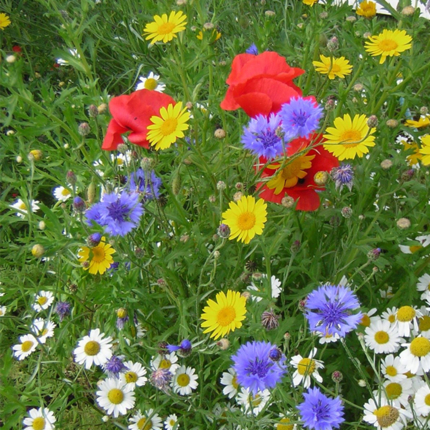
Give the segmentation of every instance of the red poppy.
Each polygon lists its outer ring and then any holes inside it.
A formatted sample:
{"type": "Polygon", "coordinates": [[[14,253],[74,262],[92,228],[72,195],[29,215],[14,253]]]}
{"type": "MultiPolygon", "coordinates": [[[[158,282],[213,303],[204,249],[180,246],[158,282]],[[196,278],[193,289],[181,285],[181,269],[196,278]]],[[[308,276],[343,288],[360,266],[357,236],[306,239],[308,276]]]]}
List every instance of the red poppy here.
{"type": "Polygon", "coordinates": [[[148,132],[147,127],[151,124],[150,117],[159,115],[161,107],[166,107],[170,104],[175,105],[173,98],[165,94],[151,90],[143,89],[134,92],[130,95],[124,95],[112,98],[109,104],[109,109],[113,117],[110,122],[103,142],[102,149],[107,150],[116,150],[119,144],[124,142],[121,135],[131,131],[131,133],[127,136],[129,141],[139,146],[149,148],[149,142],[146,138],[148,132]]]}
{"type": "Polygon", "coordinates": [[[247,54],[240,54],[235,57],[232,64],[232,70],[226,82],[229,86],[225,97],[220,106],[225,110],[235,110],[241,107],[250,117],[254,117],[260,114],[267,116],[271,113],[275,113],[279,111],[282,104],[287,102],[293,97],[301,96],[301,90],[291,81],[305,72],[303,69],[290,67],[284,58],[275,52],[267,51],[259,55],[247,54]]]}
{"type": "Polygon", "coordinates": [[[16,53],[20,53],[22,52],[22,48],[19,46],[17,45],[12,47],[12,51],[16,53]]]}
{"type": "MultiPolygon", "coordinates": [[[[276,203],[281,203],[283,197],[288,196],[292,197],[297,202],[296,209],[306,211],[313,211],[319,208],[320,203],[320,199],[317,191],[321,191],[326,188],[316,184],[314,179],[315,173],[323,171],[329,172],[335,167],[339,165],[338,159],[331,154],[321,146],[315,148],[303,153],[284,166],[281,173],[279,170],[281,163],[277,162],[268,165],[264,170],[261,177],[266,179],[265,183],[261,182],[256,187],[261,190],[260,196],[262,199],[276,203]]],[[[302,151],[309,146],[312,140],[314,144],[323,141],[322,135],[316,136],[315,134],[311,139],[299,138],[290,142],[287,148],[287,156],[290,157],[302,151]]],[[[260,165],[264,165],[267,161],[264,157],[260,157],[260,165]]]]}

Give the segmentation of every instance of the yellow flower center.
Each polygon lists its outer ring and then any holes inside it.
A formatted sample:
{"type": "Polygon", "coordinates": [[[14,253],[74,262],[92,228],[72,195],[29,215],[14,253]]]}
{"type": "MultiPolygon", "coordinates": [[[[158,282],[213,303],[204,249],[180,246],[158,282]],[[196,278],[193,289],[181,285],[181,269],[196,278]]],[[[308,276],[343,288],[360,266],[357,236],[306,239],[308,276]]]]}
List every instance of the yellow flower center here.
{"type": "Polygon", "coordinates": [[[32,423],[32,428],[35,430],[41,430],[45,429],[45,419],[42,417],[38,417],[34,419],[32,423]]]}
{"type": "Polygon", "coordinates": [[[364,314],[360,323],[361,325],[365,327],[369,327],[370,325],[370,317],[366,314],[364,314]]]}
{"type": "Polygon", "coordinates": [[[129,371],[125,373],[124,376],[127,383],[135,383],[137,381],[138,377],[138,376],[135,372],[131,371],[129,371]]]}
{"type": "Polygon", "coordinates": [[[358,130],[345,130],[340,136],[340,140],[344,146],[353,146],[358,145],[358,143],[362,140],[362,136],[360,131],[358,130]]]}
{"type": "Polygon", "coordinates": [[[334,63],[331,68],[331,72],[336,73],[340,72],[341,71],[341,67],[336,63],[334,63]]]}
{"type": "Polygon", "coordinates": [[[98,354],[101,348],[99,343],[95,341],[88,341],[85,346],[84,349],[85,354],[89,356],[94,356],[98,354]]]}
{"type": "Polygon", "coordinates": [[[386,373],[387,375],[392,377],[396,376],[398,372],[397,373],[397,369],[393,366],[390,365],[386,367],[386,373]]]}
{"type": "Polygon", "coordinates": [[[61,192],[61,193],[63,196],[67,196],[71,194],[70,191],[64,188],[61,192]]]}
{"type": "Polygon", "coordinates": [[[413,378],[415,376],[417,376],[409,371],[403,374],[406,376],[407,376],[408,379],[413,378]]]}
{"type": "Polygon", "coordinates": [[[396,319],[395,315],[391,314],[393,315],[389,315],[388,320],[390,323],[394,323],[396,320],[396,319]]]}
{"type": "Polygon", "coordinates": [[[48,329],[46,328],[44,328],[40,334],[42,336],[44,336],[48,333],[48,329]]]}
{"type": "Polygon", "coordinates": [[[408,306],[402,306],[397,312],[397,317],[398,321],[403,322],[409,322],[415,317],[416,313],[414,309],[412,307],[408,306]]]}
{"type": "Polygon", "coordinates": [[[233,322],[236,316],[236,312],[233,306],[226,306],[219,311],[217,315],[217,322],[219,325],[224,327],[227,326],[233,322]]]}
{"type": "Polygon", "coordinates": [[[160,132],[163,136],[167,136],[171,134],[176,130],[178,123],[177,119],[175,118],[167,118],[163,123],[160,128],[160,132]]]}
{"type": "Polygon", "coordinates": [[[237,376],[234,376],[232,380],[232,386],[236,389],[237,389],[239,385],[237,380],[237,376]]]}
{"type": "Polygon", "coordinates": [[[285,417],[281,419],[279,424],[276,425],[276,429],[279,430],[293,430],[294,428],[294,424],[281,424],[284,423],[289,423],[290,421],[290,419],[285,417]]]}
{"type": "Polygon", "coordinates": [[[173,419],[170,419],[169,421],[169,425],[173,427],[176,423],[177,422],[173,419]]]}
{"type": "Polygon", "coordinates": [[[416,338],[411,342],[410,347],[410,351],[414,356],[419,357],[423,357],[427,355],[430,351],[430,342],[427,338],[419,337],[421,338],[416,338]]]}
{"type": "Polygon", "coordinates": [[[32,341],[28,340],[26,341],[24,341],[21,346],[21,350],[24,352],[28,352],[32,347],[34,343],[32,341]]]}
{"type": "Polygon", "coordinates": [[[238,228],[241,230],[247,230],[252,229],[255,225],[256,218],[254,214],[250,212],[244,212],[239,215],[237,222],[238,228]]]}
{"type": "Polygon", "coordinates": [[[373,412],[376,417],[377,417],[377,421],[380,427],[384,428],[389,427],[396,422],[399,416],[399,412],[398,409],[394,408],[393,406],[387,405],[385,406],[380,407],[382,408],[377,409],[373,412]]]}
{"type": "Polygon", "coordinates": [[[422,331],[426,331],[430,330],[430,317],[428,316],[424,316],[419,319],[419,330],[422,331]]]}
{"type": "Polygon", "coordinates": [[[423,247],[419,245],[412,245],[414,246],[410,246],[409,248],[412,254],[413,253],[414,253],[418,251],[423,247]]]}
{"type": "Polygon", "coordinates": [[[427,287],[427,290],[430,291],[430,282],[427,287]]]}
{"type": "Polygon", "coordinates": [[[151,78],[147,78],[144,84],[144,88],[149,90],[153,90],[157,87],[158,83],[156,79],[151,78]]]}
{"type": "Polygon", "coordinates": [[[27,210],[27,205],[26,207],[25,203],[22,202],[19,206],[19,209],[23,210],[27,210]]]}
{"type": "Polygon", "coordinates": [[[430,394],[427,394],[424,400],[424,403],[428,406],[430,406],[430,394]]]}
{"type": "Polygon", "coordinates": [[[388,399],[391,400],[397,399],[402,393],[402,388],[401,384],[397,383],[389,383],[385,388],[388,399]]]}
{"type": "Polygon", "coordinates": [[[37,303],[42,306],[46,303],[48,299],[46,298],[48,297],[42,296],[37,299],[37,303]]]}
{"type": "Polygon", "coordinates": [[[387,332],[383,331],[377,331],[374,336],[374,340],[379,344],[386,344],[389,340],[389,336],[387,332]]]}
{"type": "Polygon", "coordinates": [[[147,421],[147,418],[143,417],[137,422],[137,426],[139,430],[148,430],[152,429],[152,419],[151,421],[147,421]]]}
{"type": "Polygon", "coordinates": [[[104,244],[101,243],[100,245],[91,249],[93,255],[91,260],[96,263],[100,263],[104,261],[106,259],[106,255],[104,247],[104,244]]]}
{"type": "Polygon", "coordinates": [[[177,384],[182,387],[184,387],[188,386],[190,382],[190,378],[188,374],[184,373],[181,373],[177,378],[177,384]]]}
{"type": "Polygon", "coordinates": [[[253,395],[250,402],[253,408],[259,406],[262,400],[261,395],[257,393],[254,397],[253,395]]]}
{"type": "Polygon", "coordinates": [[[388,39],[387,39],[379,42],[379,47],[381,51],[391,51],[395,50],[398,46],[398,44],[396,41],[388,39]]]}
{"type": "Polygon", "coordinates": [[[124,394],[122,390],[115,388],[114,388],[109,391],[108,396],[107,396],[110,402],[117,405],[118,404],[122,403],[124,399],[124,394]]]}
{"type": "Polygon", "coordinates": [[[162,369],[170,369],[170,368],[172,364],[169,360],[165,359],[162,359],[160,362],[159,367],[157,368],[162,369]]]}
{"type": "Polygon", "coordinates": [[[164,23],[158,27],[157,32],[159,35],[163,35],[170,34],[175,27],[175,24],[173,23],[168,22],[164,23]]]}
{"type": "Polygon", "coordinates": [[[297,370],[300,375],[309,375],[313,373],[315,371],[316,365],[315,361],[309,358],[302,358],[299,363],[297,370]]]}

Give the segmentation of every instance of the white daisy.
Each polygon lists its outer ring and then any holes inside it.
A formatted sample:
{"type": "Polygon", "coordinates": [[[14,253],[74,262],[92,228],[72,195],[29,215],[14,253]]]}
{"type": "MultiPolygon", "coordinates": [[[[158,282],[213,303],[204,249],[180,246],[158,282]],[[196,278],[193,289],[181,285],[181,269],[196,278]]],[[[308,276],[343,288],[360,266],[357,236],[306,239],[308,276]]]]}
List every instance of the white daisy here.
{"type": "Polygon", "coordinates": [[[31,333],[26,335],[20,336],[19,341],[21,342],[18,344],[13,346],[13,354],[18,360],[22,360],[31,354],[36,348],[38,344],[37,340],[31,333]]]}
{"type": "Polygon", "coordinates": [[[394,296],[393,292],[393,288],[390,286],[389,286],[385,289],[381,289],[379,290],[381,298],[388,299],[392,298],[394,296]]]}
{"type": "Polygon", "coordinates": [[[137,85],[136,86],[136,91],[139,90],[145,89],[150,90],[154,90],[159,92],[163,92],[165,90],[166,86],[165,84],[160,81],[160,76],[156,74],[155,74],[151,71],[146,78],[141,76],[139,78],[140,83],[139,81],[137,85]]]}
{"type": "MultiPolygon", "coordinates": [[[[26,203],[25,203],[20,199],[18,199],[14,204],[10,205],[10,207],[18,210],[19,211],[15,214],[18,216],[22,218],[24,218],[28,213],[28,207],[26,203]]],[[[31,201],[30,200],[29,205],[31,209],[30,210],[32,213],[40,209],[38,205],[39,201],[31,201]]]]}
{"type": "Polygon", "coordinates": [[[419,389],[415,394],[414,399],[414,409],[417,414],[422,416],[426,416],[427,417],[430,413],[430,387],[427,385],[425,385],[419,389]]]}
{"type": "Polygon", "coordinates": [[[237,377],[234,368],[229,368],[227,372],[223,372],[220,382],[224,386],[223,390],[223,394],[228,396],[230,399],[236,396],[238,389],[239,385],[237,381],[237,377]]]}
{"type": "Polygon", "coordinates": [[[171,374],[174,374],[179,367],[179,364],[177,364],[178,358],[174,352],[171,352],[173,353],[162,355],[158,355],[155,357],[153,357],[150,363],[151,369],[155,371],[161,368],[169,370],[171,374]]]}
{"type": "Polygon", "coordinates": [[[397,321],[397,310],[399,310],[395,307],[390,308],[386,308],[388,309],[382,313],[381,318],[384,320],[388,321],[392,324],[395,324],[397,321]]]}
{"type": "Polygon", "coordinates": [[[401,363],[405,365],[406,369],[412,373],[416,373],[421,369],[425,372],[430,372],[430,340],[424,337],[417,337],[411,341],[412,342],[401,345],[406,347],[406,349],[400,353],[400,357],[401,363]]]}
{"type": "Polygon", "coordinates": [[[407,378],[405,374],[407,370],[401,362],[399,357],[394,357],[394,354],[389,354],[382,360],[381,365],[381,370],[385,378],[393,382],[398,382],[403,380],[407,378]]]}
{"type": "MultiPolygon", "coordinates": [[[[381,389],[381,395],[387,399],[387,401],[391,401],[393,405],[397,406],[401,405],[401,406],[405,407],[409,405],[408,400],[409,396],[413,395],[414,393],[412,386],[412,382],[408,379],[404,379],[397,382],[389,381],[385,381],[383,385],[384,389],[381,389]]],[[[377,389],[374,393],[374,398],[376,399],[380,396],[377,389]]]]}
{"type": "Polygon", "coordinates": [[[422,316],[421,312],[415,308],[410,306],[403,306],[398,309],[396,317],[397,317],[397,324],[398,332],[400,336],[405,336],[410,337],[412,327],[416,331],[418,331],[418,318],[422,316]]]}
{"type": "Polygon", "coordinates": [[[26,417],[23,421],[23,425],[28,426],[23,430],[52,430],[55,428],[54,424],[56,421],[54,414],[47,408],[40,408],[38,409],[34,408],[28,411],[29,417],[26,417]]]}
{"type": "Polygon", "coordinates": [[[172,383],[174,392],[183,395],[189,395],[197,388],[198,384],[197,380],[198,376],[193,368],[184,366],[180,366],[176,371],[173,378],[172,383]]]}
{"type": "Polygon", "coordinates": [[[426,384],[425,380],[423,380],[423,375],[424,373],[421,368],[417,373],[418,374],[413,374],[409,372],[405,372],[408,379],[412,382],[412,388],[414,392],[416,392],[426,384]]]}
{"type": "Polygon", "coordinates": [[[365,410],[363,420],[371,424],[372,424],[380,430],[402,430],[406,424],[407,418],[411,418],[411,414],[404,409],[390,405],[385,398],[381,398],[378,406],[372,398],[369,402],[364,404],[364,408],[365,410]]]}
{"type": "Polygon", "coordinates": [[[51,321],[46,321],[41,318],[39,318],[32,322],[31,330],[37,338],[39,342],[43,344],[46,343],[47,338],[55,336],[54,335],[54,329],[57,325],[51,321]]]}
{"type": "Polygon", "coordinates": [[[315,334],[319,337],[320,337],[319,342],[320,344],[324,344],[328,343],[337,342],[340,338],[340,337],[337,332],[336,334],[332,335],[327,332],[326,332],[325,336],[323,333],[319,332],[312,332],[315,334]]]}
{"type": "Polygon", "coordinates": [[[246,414],[258,415],[266,405],[270,397],[270,390],[259,391],[254,395],[246,388],[242,387],[240,393],[236,397],[237,403],[242,406],[246,414]]]}
{"type": "Polygon", "coordinates": [[[363,314],[360,324],[361,325],[365,327],[369,327],[371,323],[380,319],[378,316],[374,316],[377,311],[377,309],[376,308],[372,308],[372,309],[364,313],[363,314]]]}
{"type": "Polygon", "coordinates": [[[426,247],[430,244],[430,235],[425,235],[423,236],[419,236],[415,238],[415,241],[419,242],[421,244],[417,245],[409,245],[411,246],[405,245],[399,245],[401,251],[406,254],[412,254],[426,247]]]}
{"type": "Polygon", "coordinates": [[[96,392],[97,398],[97,403],[106,411],[108,415],[112,415],[116,418],[120,415],[125,415],[128,409],[132,409],[135,403],[134,390],[120,379],[116,378],[108,378],[105,380],[100,382],[98,386],[100,390],[96,392]]]}
{"type": "Polygon", "coordinates": [[[118,168],[123,169],[123,168],[131,163],[132,155],[132,151],[128,150],[125,154],[119,153],[115,154],[111,154],[111,159],[112,163],[118,167],[118,168]]]}
{"type": "Polygon", "coordinates": [[[132,424],[127,427],[131,430],[162,430],[162,420],[158,414],[154,413],[154,409],[149,409],[144,415],[139,411],[129,419],[132,424]]]}
{"type": "Polygon", "coordinates": [[[400,338],[397,327],[386,320],[378,320],[365,329],[365,333],[364,340],[367,347],[368,347],[376,353],[381,353],[385,354],[397,352],[400,347],[400,343],[405,341],[401,338],[400,338]]]}
{"type": "Polygon", "coordinates": [[[72,195],[71,191],[66,188],[62,186],[58,186],[60,187],[56,187],[53,192],[54,195],[57,200],[63,202],[69,199],[72,195]]]}
{"type": "Polygon", "coordinates": [[[7,310],[6,306],[0,306],[0,317],[4,316],[6,314],[7,310]]]}
{"type": "Polygon", "coordinates": [[[178,429],[179,427],[179,425],[177,421],[178,417],[174,414],[172,414],[168,416],[164,422],[165,428],[167,430],[173,430],[173,428],[178,429]],[[175,426],[176,424],[176,428],[175,426]]]}
{"type": "Polygon", "coordinates": [[[133,389],[135,389],[135,386],[143,386],[147,382],[147,378],[145,376],[147,372],[145,368],[139,363],[134,363],[130,361],[123,363],[126,368],[120,376],[125,382],[128,385],[133,389]]]}
{"type": "MultiPolygon", "coordinates": [[[[263,281],[267,278],[267,274],[263,274],[262,280],[260,283],[260,287],[258,287],[253,283],[247,287],[247,290],[251,292],[251,296],[252,300],[259,302],[263,298],[259,295],[264,295],[265,291],[266,291],[265,286],[265,281],[263,281]],[[257,296],[253,294],[254,291],[257,292],[257,296]]],[[[278,298],[282,290],[281,288],[281,281],[274,276],[271,276],[271,297],[274,299],[278,298]]]]}
{"type": "Polygon", "coordinates": [[[429,339],[430,339],[430,309],[425,307],[426,306],[421,306],[420,310],[418,311],[422,314],[421,315],[418,319],[418,330],[413,329],[413,336],[415,337],[420,335],[429,339]]]}
{"type": "Polygon", "coordinates": [[[423,292],[421,296],[422,301],[423,300],[428,300],[429,297],[430,299],[430,275],[428,274],[423,274],[418,280],[417,286],[417,290],[423,292]]]}
{"type": "Polygon", "coordinates": [[[54,294],[48,291],[40,291],[39,293],[35,294],[34,301],[33,306],[32,304],[33,309],[39,312],[46,309],[52,304],[54,300],[54,294]]]}
{"type": "Polygon", "coordinates": [[[104,334],[100,334],[100,329],[95,329],[90,331],[89,336],[86,336],[78,342],[78,346],[74,351],[75,361],[80,364],[85,364],[85,368],[89,370],[93,363],[97,365],[102,366],[112,357],[112,341],[111,337],[104,338],[104,334]]]}
{"type": "Polygon", "coordinates": [[[304,388],[309,388],[311,380],[311,376],[321,383],[323,380],[318,371],[319,368],[324,368],[322,361],[313,359],[317,352],[317,348],[314,348],[310,353],[309,358],[304,358],[300,355],[293,356],[290,362],[296,370],[293,375],[293,385],[297,386],[303,381],[304,388]]]}

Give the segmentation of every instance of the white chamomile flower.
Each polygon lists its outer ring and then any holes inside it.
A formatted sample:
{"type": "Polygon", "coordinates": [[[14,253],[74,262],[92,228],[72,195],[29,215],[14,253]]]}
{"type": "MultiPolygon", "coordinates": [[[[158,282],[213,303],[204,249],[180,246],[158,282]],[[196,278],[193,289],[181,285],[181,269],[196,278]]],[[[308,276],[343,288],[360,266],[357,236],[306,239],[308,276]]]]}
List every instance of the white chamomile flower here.
{"type": "Polygon", "coordinates": [[[334,335],[330,334],[327,332],[324,334],[320,332],[312,332],[315,334],[320,338],[319,341],[320,344],[324,344],[328,343],[337,342],[340,338],[341,337],[337,334],[339,333],[334,333],[334,335]]]}
{"type": "Polygon", "coordinates": [[[375,322],[371,323],[371,325],[365,329],[365,334],[364,339],[366,346],[378,354],[382,353],[385,354],[397,352],[400,347],[400,343],[405,341],[400,337],[396,325],[392,325],[389,321],[383,320],[378,320],[375,322]]]}
{"type": "Polygon", "coordinates": [[[300,355],[293,356],[290,363],[296,370],[293,375],[293,385],[297,386],[303,381],[304,388],[309,388],[311,381],[311,376],[321,383],[323,380],[318,371],[319,368],[324,368],[322,361],[313,359],[317,352],[317,348],[314,348],[310,353],[309,358],[304,358],[300,355]]]}
{"type": "Polygon", "coordinates": [[[372,309],[368,311],[363,313],[361,322],[359,324],[365,327],[369,327],[371,323],[378,320],[379,318],[378,316],[374,316],[377,311],[377,309],[376,308],[372,308],[372,309]]]}
{"type": "Polygon", "coordinates": [[[7,310],[6,306],[0,306],[0,317],[4,316],[6,314],[7,310]]]}
{"type": "Polygon", "coordinates": [[[162,420],[158,414],[154,413],[154,409],[150,409],[143,414],[139,411],[129,419],[132,424],[128,425],[128,429],[133,430],[162,430],[162,420]]]}
{"type": "Polygon", "coordinates": [[[421,315],[418,319],[418,330],[413,329],[413,333],[414,337],[416,337],[420,335],[429,339],[430,339],[430,309],[425,307],[426,306],[420,306],[422,307],[418,310],[421,314],[421,315]]]}
{"type": "Polygon", "coordinates": [[[406,349],[400,353],[400,358],[402,365],[403,363],[407,370],[408,371],[415,374],[421,369],[425,372],[430,372],[430,340],[424,337],[417,337],[411,341],[412,342],[401,345],[406,347],[406,349]]]}
{"type": "MultiPolygon", "coordinates": [[[[253,293],[254,291],[258,293],[259,294],[264,294],[265,290],[264,283],[265,283],[264,279],[266,279],[268,275],[264,274],[263,273],[262,282],[259,288],[252,282],[247,288],[247,290],[251,292],[251,299],[258,302],[262,300],[262,297],[258,295],[254,295],[253,293]]],[[[281,287],[281,281],[274,276],[271,276],[271,298],[275,299],[278,298],[282,290],[280,287],[281,287]]]]}
{"type": "Polygon", "coordinates": [[[407,254],[413,254],[419,251],[423,248],[427,247],[430,243],[430,235],[426,235],[422,236],[415,237],[415,241],[419,242],[421,244],[417,245],[409,245],[411,246],[405,245],[399,245],[400,250],[404,253],[407,254]]]}
{"type": "Polygon", "coordinates": [[[34,352],[38,344],[37,340],[31,333],[26,335],[20,336],[19,341],[21,342],[18,344],[13,346],[13,354],[18,360],[22,360],[28,356],[33,352],[34,352]]]}
{"type": "Polygon", "coordinates": [[[422,300],[426,300],[430,299],[430,275],[428,274],[423,274],[418,280],[417,286],[417,290],[422,292],[421,297],[422,300]]]}
{"type": "Polygon", "coordinates": [[[364,404],[364,415],[363,420],[373,425],[380,430],[401,430],[405,427],[407,419],[413,417],[409,412],[402,408],[390,405],[386,399],[382,397],[377,405],[373,399],[370,399],[369,402],[364,404]]]}
{"type": "Polygon", "coordinates": [[[121,379],[115,378],[107,378],[106,380],[102,381],[98,384],[99,390],[96,394],[97,396],[97,403],[106,411],[108,415],[112,415],[116,418],[120,415],[125,415],[128,409],[133,409],[135,402],[135,398],[134,391],[124,383],[121,379]]]}
{"type": "Polygon", "coordinates": [[[112,163],[118,167],[118,168],[123,169],[123,168],[131,163],[132,155],[132,151],[128,150],[125,154],[119,153],[115,154],[111,154],[111,159],[112,163]]]}
{"type": "Polygon", "coordinates": [[[399,310],[395,307],[390,308],[387,308],[387,310],[383,312],[381,316],[382,320],[385,320],[390,322],[390,324],[395,324],[397,321],[397,310],[399,310]]]}
{"type": "Polygon", "coordinates": [[[176,370],[179,368],[179,364],[177,364],[178,358],[174,352],[171,352],[173,353],[162,355],[158,355],[152,358],[150,365],[152,370],[155,371],[161,368],[161,369],[165,369],[169,370],[172,375],[175,374],[176,370]]]}
{"type": "Polygon", "coordinates": [[[123,363],[126,368],[120,376],[125,382],[128,385],[133,389],[137,386],[143,386],[147,382],[147,378],[145,376],[147,372],[145,368],[139,363],[134,363],[131,361],[123,363]]]}
{"type": "Polygon", "coordinates": [[[54,424],[56,421],[54,414],[47,408],[38,408],[40,409],[34,408],[28,411],[28,415],[23,421],[23,425],[26,426],[24,430],[52,430],[55,428],[54,424]]]}
{"type": "MultiPolygon", "coordinates": [[[[15,214],[18,216],[22,218],[24,218],[26,214],[27,215],[29,210],[28,206],[22,199],[18,199],[14,204],[10,205],[10,207],[18,210],[19,211],[15,214]]],[[[40,209],[38,205],[39,201],[29,201],[30,211],[33,213],[39,209],[40,209]]]]}
{"type": "Polygon", "coordinates": [[[410,337],[411,333],[411,328],[418,332],[418,318],[422,316],[421,312],[415,308],[410,306],[403,306],[398,309],[397,314],[397,322],[398,332],[400,336],[405,336],[410,337]]]}
{"type": "Polygon", "coordinates": [[[165,428],[167,430],[173,430],[174,428],[177,429],[179,428],[179,424],[177,422],[178,417],[174,414],[172,414],[168,416],[164,422],[165,428]],[[176,428],[175,426],[176,424],[176,428]]]}
{"type": "Polygon", "coordinates": [[[237,381],[237,376],[235,371],[234,368],[229,368],[227,372],[223,372],[220,382],[224,386],[223,390],[223,394],[228,396],[230,399],[236,396],[238,389],[239,385],[237,381]]]}
{"type": "Polygon", "coordinates": [[[155,74],[151,71],[146,78],[141,76],[139,77],[139,81],[136,86],[136,91],[144,89],[158,91],[158,92],[162,92],[166,89],[166,85],[160,81],[160,76],[156,74],[155,74]]]}
{"type": "Polygon", "coordinates": [[[55,197],[58,201],[63,202],[69,199],[72,195],[71,191],[68,189],[62,186],[59,186],[54,189],[53,193],[55,197]]]}
{"type": "Polygon", "coordinates": [[[381,370],[385,378],[393,382],[398,382],[403,380],[407,378],[407,376],[403,374],[407,372],[405,366],[401,362],[399,357],[394,357],[394,354],[389,354],[382,360],[381,365],[381,370]]]}
{"type": "Polygon", "coordinates": [[[40,291],[39,293],[35,294],[34,301],[33,306],[32,304],[33,309],[39,312],[43,310],[45,310],[52,304],[54,300],[54,296],[52,292],[46,291],[40,291]]]}
{"type": "Polygon", "coordinates": [[[236,397],[237,403],[242,406],[246,414],[258,415],[266,405],[270,397],[270,390],[258,391],[255,395],[250,391],[242,386],[240,393],[236,397]]]}
{"type": "Polygon", "coordinates": [[[80,340],[77,347],[74,351],[75,361],[80,364],[85,364],[85,368],[89,370],[93,363],[102,367],[111,358],[112,354],[112,341],[111,337],[104,338],[104,334],[100,334],[100,329],[95,329],[90,331],[89,335],[80,340]]]}
{"type": "Polygon", "coordinates": [[[423,386],[415,393],[414,400],[414,409],[417,414],[423,416],[427,417],[430,413],[430,388],[427,384],[423,386]]]}
{"type": "Polygon", "coordinates": [[[44,344],[45,343],[46,343],[47,338],[55,336],[54,335],[54,330],[56,326],[56,324],[51,321],[46,321],[42,318],[38,318],[32,323],[31,330],[40,343],[44,344]]]}
{"type": "Polygon", "coordinates": [[[173,378],[172,383],[174,392],[183,395],[189,395],[197,388],[198,384],[197,380],[198,376],[193,368],[184,366],[180,366],[176,371],[173,378]]]}
{"type": "MultiPolygon", "coordinates": [[[[400,405],[406,407],[409,405],[408,400],[409,396],[414,394],[412,383],[409,379],[404,379],[398,382],[390,381],[385,381],[383,385],[383,390],[381,387],[381,395],[387,399],[387,401],[391,401],[393,405],[400,405]]],[[[377,399],[379,395],[378,389],[374,393],[374,398],[377,399]]]]}

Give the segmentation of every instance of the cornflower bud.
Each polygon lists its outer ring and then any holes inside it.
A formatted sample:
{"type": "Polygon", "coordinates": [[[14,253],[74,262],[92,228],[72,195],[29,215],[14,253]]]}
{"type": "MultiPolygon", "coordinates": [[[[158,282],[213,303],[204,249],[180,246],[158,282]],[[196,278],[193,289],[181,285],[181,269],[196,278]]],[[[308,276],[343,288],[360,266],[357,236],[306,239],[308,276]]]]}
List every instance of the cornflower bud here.
{"type": "Polygon", "coordinates": [[[217,234],[222,238],[228,238],[230,235],[231,231],[229,226],[225,224],[220,224],[220,225],[217,230],[217,234]]]}
{"type": "Polygon", "coordinates": [[[217,189],[221,191],[226,189],[226,185],[224,181],[218,181],[217,184],[217,189]]]}
{"type": "Polygon", "coordinates": [[[397,222],[397,227],[401,229],[406,229],[410,227],[411,225],[411,221],[409,219],[405,218],[400,218],[397,222]]]}
{"type": "Polygon", "coordinates": [[[338,383],[342,381],[343,379],[343,374],[341,372],[336,370],[337,371],[333,371],[331,377],[333,381],[333,382],[338,383]]]}
{"type": "Polygon", "coordinates": [[[102,238],[102,235],[99,233],[98,232],[91,234],[87,239],[87,245],[91,248],[98,246],[102,238]]]}
{"type": "Polygon", "coordinates": [[[290,196],[286,196],[282,198],[281,203],[285,208],[291,208],[293,207],[295,202],[293,198],[290,196]]]}
{"type": "Polygon", "coordinates": [[[98,107],[93,104],[91,104],[88,108],[88,112],[90,117],[94,118],[98,116],[99,114],[98,107]]]}
{"type": "Polygon", "coordinates": [[[338,49],[339,45],[339,43],[337,37],[332,37],[327,43],[327,49],[332,52],[336,51],[338,49]]]}
{"type": "Polygon", "coordinates": [[[378,123],[378,119],[375,115],[371,115],[368,119],[367,121],[367,125],[371,128],[377,127],[378,123]]]}
{"type": "Polygon", "coordinates": [[[77,180],[76,174],[73,171],[69,170],[66,175],[66,181],[72,186],[76,184],[77,180]]]}
{"type": "Polygon", "coordinates": [[[398,121],[394,119],[388,119],[386,122],[387,127],[392,128],[392,129],[397,127],[398,125],[398,121]]]}
{"type": "Polygon", "coordinates": [[[393,165],[393,162],[389,159],[384,159],[380,164],[381,168],[385,170],[386,170],[390,169],[393,165]]]}
{"type": "Polygon", "coordinates": [[[73,203],[73,207],[75,211],[81,213],[85,211],[86,210],[86,206],[85,201],[80,197],[78,196],[74,198],[73,203]]]}
{"type": "Polygon", "coordinates": [[[78,132],[81,136],[85,136],[89,134],[90,132],[90,127],[88,123],[84,122],[78,126],[78,132]]]}
{"type": "Polygon", "coordinates": [[[343,217],[347,219],[351,217],[353,211],[352,210],[350,207],[344,207],[341,209],[341,213],[343,217]]]}
{"type": "Polygon", "coordinates": [[[215,138],[220,139],[221,139],[225,138],[226,134],[225,130],[221,128],[219,128],[215,130],[214,134],[215,138]]]}

